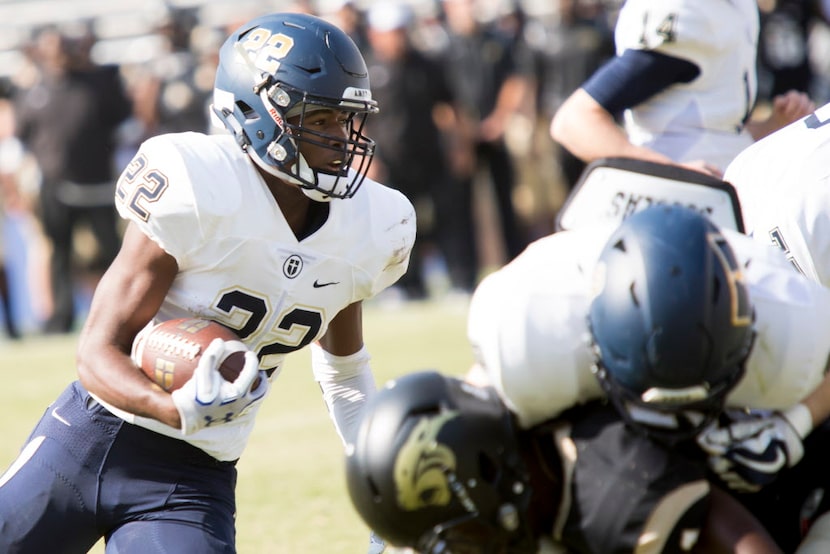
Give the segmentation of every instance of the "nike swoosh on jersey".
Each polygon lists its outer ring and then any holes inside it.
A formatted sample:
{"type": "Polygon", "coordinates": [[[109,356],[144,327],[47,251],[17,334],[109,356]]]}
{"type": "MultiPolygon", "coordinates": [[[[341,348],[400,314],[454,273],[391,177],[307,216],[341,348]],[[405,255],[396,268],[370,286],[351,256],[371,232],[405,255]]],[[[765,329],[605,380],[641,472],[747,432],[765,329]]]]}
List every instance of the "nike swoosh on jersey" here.
{"type": "Polygon", "coordinates": [[[64,418],[57,412],[57,408],[55,408],[51,410],[51,416],[54,418],[67,426],[71,426],[71,423],[64,418]]]}
{"type": "Polygon", "coordinates": [[[317,281],[319,280],[315,280],[313,284],[314,289],[315,288],[320,288],[328,286],[333,285],[339,284],[339,282],[329,282],[321,283],[317,281]]]}
{"type": "Polygon", "coordinates": [[[734,461],[744,466],[759,472],[767,474],[775,473],[786,467],[786,456],[779,448],[775,448],[775,457],[773,461],[747,458],[738,453],[733,454],[734,461]]]}

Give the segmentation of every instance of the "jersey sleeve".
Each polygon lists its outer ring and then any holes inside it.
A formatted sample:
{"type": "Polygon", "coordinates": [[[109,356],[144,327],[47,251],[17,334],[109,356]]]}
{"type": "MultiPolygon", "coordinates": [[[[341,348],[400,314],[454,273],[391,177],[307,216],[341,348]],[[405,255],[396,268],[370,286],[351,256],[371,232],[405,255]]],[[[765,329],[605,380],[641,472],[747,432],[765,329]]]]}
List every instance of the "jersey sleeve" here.
{"type": "Polygon", "coordinates": [[[200,223],[196,208],[196,201],[192,187],[179,153],[162,135],[145,141],[120,176],[116,187],[116,207],[122,217],[138,226],[143,232],[167,252],[180,261],[186,257],[194,240],[194,235],[199,235],[200,223]]]}
{"type": "Polygon", "coordinates": [[[116,205],[120,215],[138,226],[142,231],[176,259],[181,269],[191,261],[190,257],[207,242],[223,234],[223,222],[233,219],[242,207],[244,183],[248,178],[247,166],[234,163],[245,154],[235,150],[230,151],[213,137],[198,133],[189,132],[156,136],[145,141],[119,178],[116,191],[116,205]]]}
{"type": "Polygon", "coordinates": [[[379,258],[383,260],[383,265],[372,280],[372,284],[368,296],[373,296],[392,285],[407,271],[416,233],[416,217],[413,205],[404,195],[395,190],[373,183],[379,193],[373,195],[371,210],[377,215],[379,224],[373,227],[374,242],[379,258]]]}

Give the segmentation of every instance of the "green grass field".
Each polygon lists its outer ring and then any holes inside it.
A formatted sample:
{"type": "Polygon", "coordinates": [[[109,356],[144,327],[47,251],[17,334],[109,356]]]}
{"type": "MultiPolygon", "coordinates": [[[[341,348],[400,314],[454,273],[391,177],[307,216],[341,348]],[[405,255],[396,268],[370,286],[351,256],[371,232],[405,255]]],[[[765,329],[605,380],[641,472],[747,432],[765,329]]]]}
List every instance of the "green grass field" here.
{"type": "MultiPolygon", "coordinates": [[[[307,351],[292,354],[262,409],[251,441],[239,464],[237,531],[239,554],[290,554],[305,553],[352,554],[366,552],[369,531],[355,513],[345,491],[342,448],[311,372],[307,351]]],[[[392,377],[416,370],[432,368],[459,375],[471,365],[472,358],[465,336],[466,306],[457,302],[446,304],[428,302],[405,304],[394,308],[370,305],[365,309],[364,320],[366,343],[373,357],[372,366],[379,385],[392,377]]],[[[30,337],[20,343],[0,342],[0,373],[5,381],[0,390],[0,404],[4,407],[0,421],[0,467],[4,468],[10,463],[44,409],[75,375],[74,356],[76,337],[30,337]]],[[[90,552],[103,553],[103,547],[100,543],[90,552]]]]}

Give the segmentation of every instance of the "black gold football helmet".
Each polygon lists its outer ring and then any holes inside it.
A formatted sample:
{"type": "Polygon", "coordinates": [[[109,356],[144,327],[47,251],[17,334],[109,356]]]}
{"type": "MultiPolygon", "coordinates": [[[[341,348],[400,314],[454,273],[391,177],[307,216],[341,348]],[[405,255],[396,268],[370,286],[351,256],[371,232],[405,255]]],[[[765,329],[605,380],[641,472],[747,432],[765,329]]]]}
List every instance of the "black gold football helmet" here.
{"type": "Polygon", "coordinates": [[[430,371],[410,374],[391,382],[373,398],[362,421],[356,443],[347,455],[347,485],[355,508],[367,524],[391,545],[412,548],[423,554],[509,553],[514,554],[536,552],[536,544],[530,535],[526,512],[531,493],[526,470],[519,451],[512,417],[493,389],[476,387],[461,380],[430,371]]]}

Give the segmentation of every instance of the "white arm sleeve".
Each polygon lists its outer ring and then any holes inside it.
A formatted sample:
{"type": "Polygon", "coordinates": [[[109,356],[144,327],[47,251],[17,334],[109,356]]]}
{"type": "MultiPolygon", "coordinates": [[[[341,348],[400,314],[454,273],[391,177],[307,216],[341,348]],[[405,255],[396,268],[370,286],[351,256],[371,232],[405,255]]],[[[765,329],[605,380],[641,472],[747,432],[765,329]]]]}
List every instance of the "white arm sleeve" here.
{"type": "Polygon", "coordinates": [[[311,362],[315,380],[319,383],[332,420],[344,446],[354,443],[366,401],[375,393],[376,387],[369,363],[370,356],[364,345],[358,352],[347,356],[335,356],[326,351],[318,343],[311,343],[311,362]]]}

